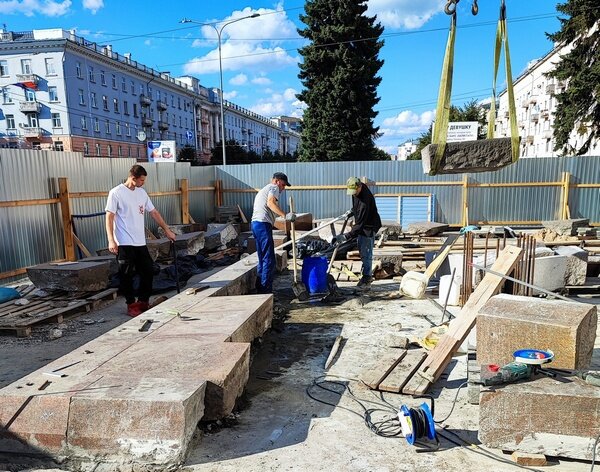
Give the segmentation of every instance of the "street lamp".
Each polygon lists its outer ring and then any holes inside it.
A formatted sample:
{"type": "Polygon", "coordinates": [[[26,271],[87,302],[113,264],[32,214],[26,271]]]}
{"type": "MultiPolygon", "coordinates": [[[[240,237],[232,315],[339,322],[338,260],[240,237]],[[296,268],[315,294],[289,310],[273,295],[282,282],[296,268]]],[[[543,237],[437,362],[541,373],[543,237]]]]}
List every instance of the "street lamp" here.
{"type": "Polygon", "coordinates": [[[218,39],[219,68],[220,74],[220,103],[221,125],[221,134],[222,148],[223,166],[226,167],[226,155],[225,132],[224,120],[223,73],[222,63],[221,40],[221,35],[225,27],[233,23],[246,19],[259,17],[260,13],[254,13],[254,14],[238,18],[225,23],[219,28],[212,23],[203,23],[193,20],[184,17],[179,23],[192,23],[204,26],[211,26],[216,32],[218,39]]]}

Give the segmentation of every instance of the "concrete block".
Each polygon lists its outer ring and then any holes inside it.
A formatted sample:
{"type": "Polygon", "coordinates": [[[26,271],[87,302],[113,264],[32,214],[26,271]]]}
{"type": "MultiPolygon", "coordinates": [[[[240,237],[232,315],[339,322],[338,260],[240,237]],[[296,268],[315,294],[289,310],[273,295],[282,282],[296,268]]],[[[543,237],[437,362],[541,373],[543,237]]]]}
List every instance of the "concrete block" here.
{"type": "MultiPolygon", "coordinates": [[[[468,172],[488,172],[512,164],[511,143],[511,138],[497,138],[492,140],[486,139],[482,140],[447,143],[437,174],[452,174],[468,172]]],[[[423,169],[424,173],[429,173],[437,150],[437,145],[430,144],[421,151],[423,169]]]]}
{"type": "MultiPolygon", "coordinates": [[[[313,229],[313,218],[311,213],[297,213],[297,217],[295,223],[295,229],[302,231],[308,231],[313,229]]],[[[280,230],[284,231],[288,234],[291,230],[291,223],[288,221],[281,217],[277,217],[275,223],[274,228],[280,230]]]]}
{"type": "Polygon", "coordinates": [[[554,256],[555,252],[550,248],[546,246],[536,246],[535,251],[535,257],[536,259],[542,257],[554,256]]]}
{"type": "Polygon", "coordinates": [[[571,383],[545,377],[541,377],[531,381],[505,385],[497,389],[490,388],[484,389],[480,399],[479,422],[479,439],[485,446],[505,450],[587,460],[591,460],[595,437],[600,433],[600,388],[588,385],[576,378],[569,378],[571,383]]]}
{"type": "Polygon", "coordinates": [[[561,236],[575,236],[577,233],[577,228],[589,226],[589,219],[580,218],[582,219],[555,220],[546,221],[542,221],[542,226],[547,229],[551,230],[561,236]]]}
{"type": "Polygon", "coordinates": [[[83,258],[78,261],[83,262],[109,262],[109,275],[111,276],[118,273],[119,269],[119,266],[117,258],[114,254],[110,253],[110,254],[99,256],[95,256],[83,258]]]}
{"type": "Polygon", "coordinates": [[[205,250],[210,251],[227,247],[231,243],[237,240],[239,232],[232,224],[209,224],[205,236],[205,250]]]}
{"type": "Polygon", "coordinates": [[[393,274],[400,274],[402,271],[402,267],[403,255],[399,252],[395,254],[385,254],[375,248],[373,258],[374,262],[380,261],[381,267],[391,266],[393,274]]]}
{"type": "Polygon", "coordinates": [[[556,356],[550,366],[559,369],[584,369],[589,366],[593,352],[597,323],[597,309],[595,305],[555,300],[548,300],[529,297],[501,294],[491,298],[480,310],[477,317],[477,357],[479,365],[496,364],[502,365],[513,361],[513,352],[519,349],[551,349],[556,356]]]}
{"type": "MultiPolygon", "coordinates": [[[[567,257],[560,255],[535,258],[534,275],[534,279],[533,284],[550,291],[555,291],[563,289],[567,270],[567,257]]],[[[534,290],[534,294],[538,294],[540,293],[534,290]]]]}
{"type": "MultiPolygon", "coordinates": [[[[194,223],[188,224],[172,224],[167,226],[177,235],[196,232],[205,232],[206,228],[204,224],[194,223]]],[[[159,226],[157,231],[159,238],[164,238],[165,234],[164,230],[159,226]]]]}
{"type": "MultiPolygon", "coordinates": [[[[201,250],[205,247],[205,233],[201,232],[195,232],[193,233],[185,233],[177,235],[175,243],[175,247],[178,256],[196,255],[201,250]]],[[[148,239],[146,242],[151,257],[154,261],[161,260],[172,259],[173,255],[171,241],[165,237],[160,239],[148,239]]]]}
{"type": "Polygon", "coordinates": [[[567,258],[567,264],[564,285],[585,285],[586,277],[588,262],[588,252],[578,247],[570,246],[558,246],[555,250],[556,254],[568,257],[567,258]]]}
{"type": "Polygon", "coordinates": [[[407,234],[415,235],[432,236],[436,235],[445,231],[449,228],[449,225],[440,223],[424,221],[426,222],[422,222],[410,223],[406,229],[407,234]]]}
{"type": "Polygon", "coordinates": [[[27,274],[33,284],[38,288],[46,290],[87,291],[98,291],[106,289],[109,283],[109,278],[110,264],[107,262],[70,262],[68,263],[50,263],[42,264],[27,268],[27,274]]]}

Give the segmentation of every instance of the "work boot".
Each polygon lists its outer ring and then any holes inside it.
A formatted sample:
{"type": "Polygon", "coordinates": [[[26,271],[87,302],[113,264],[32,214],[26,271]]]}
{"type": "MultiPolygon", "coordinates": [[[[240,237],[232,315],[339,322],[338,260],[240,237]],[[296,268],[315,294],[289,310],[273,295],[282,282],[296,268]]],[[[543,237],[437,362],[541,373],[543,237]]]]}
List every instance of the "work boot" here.
{"type": "Polygon", "coordinates": [[[141,314],[142,313],[146,311],[150,308],[149,302],[147,301],[139,301],[136,303],[138,303],[140,310],[141,314]]]}
{"type": "Polygon", "coordinates": [[[134,302],[127,305],[127,315],[131,317],[136,317],[142,313],[141,309],[140,304],[139,302],[134,302]]]}
{"type": "Polygon", "coordinates": [[[359,281],[357,285],[357,288],[364,289],[368,289],[371,285],[373,280],[372,276],[363,275],[359,281]]]}

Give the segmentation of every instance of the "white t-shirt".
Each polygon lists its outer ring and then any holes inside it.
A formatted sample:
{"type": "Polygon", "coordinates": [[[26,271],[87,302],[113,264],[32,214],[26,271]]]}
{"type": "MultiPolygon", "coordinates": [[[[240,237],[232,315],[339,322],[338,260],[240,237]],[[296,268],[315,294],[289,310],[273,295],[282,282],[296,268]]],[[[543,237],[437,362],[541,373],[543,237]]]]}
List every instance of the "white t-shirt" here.
{"type": "Polygon", "coordinates": [[[280,191],[277,185],[272,183],[267,185],[259,191],[254,201],[253,213],[251,220],[253,221],[271,223],[269,224],[274,225],[277,215],[269,208],[267,204],[269,196],[272,195],[278,201],[280,197],[280,191]]]}
{"type": "Polygon", "coordinates": [[[131,190],[122,183],[109,192],[108,198],[105,210],[115,214],[115,222],[114,235],[118,245],[137,246],[142,246],[146,245],[144,216],[146,211],[150,212],[155,209],[146,191],[139,186],[131,190]]]}

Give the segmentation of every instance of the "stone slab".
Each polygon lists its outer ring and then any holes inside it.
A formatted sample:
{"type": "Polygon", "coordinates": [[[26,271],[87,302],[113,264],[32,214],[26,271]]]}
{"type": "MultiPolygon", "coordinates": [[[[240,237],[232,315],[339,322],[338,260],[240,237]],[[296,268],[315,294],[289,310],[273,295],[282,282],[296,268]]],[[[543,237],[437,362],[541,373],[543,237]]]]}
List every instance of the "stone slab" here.
{"type": "Polygon", "coordinates": [[[546,221],[542,221],[542,226],[562,236],[575,236],[577,233],[577,229],[581,227],[585,227],[589,226],[589,219],[580,218],[582,219],[553,220],[546,221]]]}
{"type": "Polygon", "coordinates": [[[227,224],[209,224],[205,236],[205,248],[207,251],[211,251],[226,247],[231,243],[237,240],[239,233],[234,226],[234,225],[226,223],[227,224]]]}
{"type": "MultiPolygon", "coordinates": [[[[196,255],[201,250],[205,248],[205,233],[201,232],[195,232],[191,233],[184,233],[176,236],[175,247],[178,256],[196,255]]],[[[146,241],[149,253],[153,261],[169,259],[172,259],[173,255],[171,241],[167,238],[162,238],[158,239],[149,239],[146,241]]]]}
{"type": "Polygon", "coordinates": [[[425,236],[432,236],[436,235],[445,231],[449,228],[449,225],[440,223],[432,222],[424,221],[426,222],[420,222],[410,223],[406,229],[407,234],[415,235],[417,234],[425,236]]]}
{"type": "MultiPolygon", "coordinates": [[[[511,143],[511,138],[497,138],[461,142],[447,143],[437,174],[452,174],[470,172],[487,172],[507,166],[512,164],[511,143]]],[[[431,168],[437,149],[437,145],[431,144],[424,148],[421,152],[423,170],[426,174],[430,173],[431,168]]]]}
{"type": "Polygon", "coordinates": [[[567,263],[564,284],[573,286],[576,285],[584,285],[586,281],[586,277],[588,262],[588,252],[580,248],[571,246],[557,246],[555,249],[556,254],[568,257],[567,258],[567,263]]]}
{"type": "MultiPolygon", "coordinates": [[[[197,232],[203,232],[207,230],[204,224],[196,223],[191,223],[189,224],[169,224],[168,227],[177,235],[188,233],[197,232]]],[[[158,227],[157,232],[160,238],[165,238],[165,233],[162,227],[158,227]]]]}
{"type": "MultiPolygon", "coordinates": [[[[565,279],[567,271],[567,257],[562,255],[554,255],[556,256],[538,257],[535,259],[533,284],[550,291],[556,291],[562,289],[565,285],[565,279]]],[[[534,294],[539,294],[538,290],[534,290],[534,294]]]]}
{"type": "Polygon", "coordinates": [[[517,451],[578,459],[591,460],[594,442],[600,431],[600,388],[588,385],[576,378],[570,378],[558,380],[545,377],[541,377],[531,381],[504,385],[497,389],[491,388],[484,389],[480,397],[479,428],[479,439],[485,446],[510,451],[517,451]]]}
{"type": "Polygon", "coordinates": [[[51,263],[41,264],[27,268],[27,274],[32,283],[38,288],[46,290],[87,291],[98,291],[106,289],[109,283],[110,264],[107,262],[75,262],[71,263],[51,263]]]}
{"type": "MultiPolygon", "coordinates": [[[[297,213],[295,224],[295,230],[304,231],[308,231],[313,229],[313,217],[311,213],[297,213]]],[[[281,217],[277,217],[273,228],[280,230],[290,233],[291,229],[291,223],[283,218],[281,217]]]]}
{"type": "Polygon", "coordinates": [[[78,261],[83,262],[109,262],[109,275],[111,276],[117,274],[119,270],[119,266],[117,258],[113,253],[101,256],[94,256],[83,258],[78,261]]]}
{"type": "Polygon", "coordinates": [[[597,309],[595,305],[555,300],[548,300],[529,297],[501,294],[491,298],[480,310],[477,317],[477,360],[480,365],[496,364],[503,365],[513,361],[513,352],[519,349],[550,349],[556,355],[550,367],[560,369],[584,369],[589,367],[593,351],[597,325],[597,309]]]}

